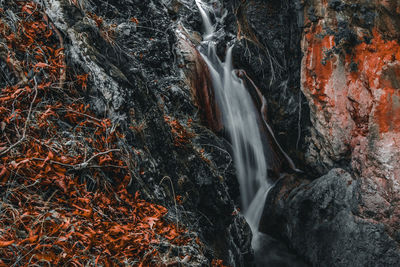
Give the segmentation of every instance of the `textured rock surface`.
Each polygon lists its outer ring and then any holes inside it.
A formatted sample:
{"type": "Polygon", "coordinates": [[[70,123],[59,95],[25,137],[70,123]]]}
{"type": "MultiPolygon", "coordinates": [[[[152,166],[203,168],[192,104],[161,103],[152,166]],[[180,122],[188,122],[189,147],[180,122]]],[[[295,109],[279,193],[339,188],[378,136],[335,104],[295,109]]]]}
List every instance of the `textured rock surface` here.
{"type": "Polygon", "coordinates": [[[245,70],[249,77],[262,92],[267,100],[268,121],[274,131],[276,137],[282,147],[296,163],[297,167],[304,169],[308,167],[304,163],[305,139],[308,135],[309,115],[309,108],[306,100],[300,89],[300,70],[301,54],[300,43],[302,30],[301,7],[299,1],[264,1],[260,0],[248,1],[223,1],[223,6],[228,12],[224,22],[225,33],[220,45],[221,55],[225,50],[226,43],[235,44],[233,52],[234,56],[233,63],[236,68],[245,70]]]}
{"type": "MultiPolygon", "coordinates": [[[[293,248],[315,266],[397,266],[400,261],[399,238],[400,221],[399,210],[399,147],[400,139],[398,123],[399,109],[398,99],[400,55],[399,36],[400,29],[398,1],[304,1],[304,30],[301,45],[303,56],[301,66],[301,88],[309,103],[311,124],[310,129],[311,136],[306,138],[306,164],[323,176],[313,182],[290,178],[281,180],[268,199],[262,226],[263,231],[286,238],[293,248]],[[339,167],[346,170],[333,169],[339,167]]],[[[313,176],[307,173],[308,178],[313,176]]]]}
{"type": "Polygon", "coordinates": [[[287,177],[281,180],[268,196],[269,200],[265,212],[264,220],[262,224],[265,229],[272,233],[279,233],[289,240],[295,250],[303,256],[314,266],[397,266],[400,261],[400,255],[397,242],[390,238],[385,229],[384,224],[360,217],[359,201],[361,190],[359,182],[343,169],[332,169],[328,174],[309,183],[305,182],[299,185],[292,177],[287,177]]]}
{"type": "MultiPolygon", "coordinates": [[[[267,200],[261,230],[286,241],[289,246],[314,266],[397,266],[399,261],[400,223],[399,194],[400,160],[400,79],[400,7],[397,1],[338,0],[324,1],[257,0],[247,1],[210,0],[215,12],[225,14],[217,22],[221,28],[218,34],[218,51],[223,59],[227,45],[234,44],[234,66],[244,70],[267,99],[269,121],[279,142],[308,177],[323,176],[312,182],[288,176],[279,180],[267,200]]],[[[191,266],[211,263],[212,258],[222,258],[225,264],[236,266],[252,266],[251,231],[234,206],[239,194],[228,143],[202,125],[207,125],[217,132],[221,130],[217,109],[213,106],[209,80],[195,47],[200,41],[201,19],[193,0],[95,0],[89,1],[41,0],[49,17],[63,34],[68,65],[89,74],[87,101],[97,113],[111,118],[115,126],[123,130],[127,142],[119,146],[129,152],[132,171],[135,178],[131,184],[131,192],[139,190],[146,199],[169,207],[169,217],[196,233],[203,245],[189,249],[192,256],[191,266]],[[204,95],[196,95],[199,89],[204,95]]],[[[171,253],[180,254],[179,248],[171,253]]]]}
{"type": "Polygon", "coordinates": [[[204,250],[193,248],[192,262],[187,262],[192,266],[197,264],[210,265],[212,259],[217,258],[232,266],[252,266],[252,251],[250,247],[251,234],[248,226],[241,215],[237,213],[235,205],[229,194],[237,195],[238,187],[226,143],[200,124],[184,72],[179,63],[185,63],[181,51],[177,49],[178,43],[176,32],[180,24],[190,31],[200,31],[200,17],[193,1],[109,1],[95,0],[90,3],[77,1],[57,0],[42,1],[49,17],[64,35],[66,52],[69,65],[89,73],[88,94],[88,101],[98,114],[104,114],[112,119],[115,125],[123,129],[127,143],[120,146],[131,152],[131,165],[135,180],[131,181],[131,192],[138,190],[142,192],[143,197],[169,207],[169,219],[179,222],[191,231],[196,232],[204,250]]]}
{"type": "Polygon", "coordinates": [[[307,161],[322,173],[335,166],[340,166],[348,169],[360,180],[362,191],[361,197],[362,215],[385,223],[391,235],[395,236],[400,226],[399,207],[400,173],[398,162],[400,158],[399,149],[400,140],[399,115],[399,94],[400,46],[397,40],[400,27],[398,20],[398,1],[331,1],[325,4],[319,1],[311,1],[305,6],[306,14],[306,26],[302,46],[304,54],[302,65],[302,89],[310,102],[312,126],[311,130],[312,134],[307,161]]]}

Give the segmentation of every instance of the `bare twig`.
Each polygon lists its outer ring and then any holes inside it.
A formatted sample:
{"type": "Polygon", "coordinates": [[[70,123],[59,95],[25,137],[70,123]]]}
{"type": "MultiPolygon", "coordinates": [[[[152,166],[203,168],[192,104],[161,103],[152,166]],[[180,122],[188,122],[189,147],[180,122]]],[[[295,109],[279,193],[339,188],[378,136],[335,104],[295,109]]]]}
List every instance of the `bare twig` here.
{"type": "Polygon", "coordinates": [[[60,76],[59,86],[61,89],[65,86],[64,85],[66,78],[66,65],[64,53],[64,41],[62,36],[60,32],[56,27],[53,22],[50,21],[46,13],[45,12],[41,12],[42,15],[44,19],[53,29],[57,36],[59,40],[61,50],[60,53],[62,57],[62,62],[63,68],[60,69],[60,76]]]}
{"type": "Polygon", "coordinates": [[[90,158],[84,162],[80,164],[76,165],[74,165],[74,168],[78,170],[81,169],[85,168],[89,165],[87,164],[94,159],[99,156],[113,152],[119,152],[122,150],[118,149],[110,149],[110,150],[103,152],[98,153],[94,155],[90,158]]]}
{"type": "Polygon", "coordinates": [[[229,157],[230,160],[226,167],[225,167],[224,171],[225,173],[227,169],[228,169],[232,162],[232,157],[230,153],[226,150],[220,147],[210,144],[200,144],[200,146],[207,146],[215,148],[221,151],[222,152],[226,153],[229,157]]]}
{"type": "Polygon", "coordinates": [[[37,86],[36,79],[34,79],[35,81],[35,85],[34,90],[35,88],[35,94],[33,100],[31,101],[29,110],[26,121],[24,126],[23,133],[22,137],[15,143],[6,149],[0,152],[0,156],[1,156],[7,153],[12,149],[22,143],[26,138],[26,134],[28,125],[30,121],[30,118],[32,111],[33,106],[37,96],[38,91],[37,90],[37,86]]]}
{"type": "Polygon", "coordinates": [[[171,179],[169,176],[164,176],[161,180],[159,184],[161,185],[165,179],[168,179],[170,182],[171,187],[173,194],[174,203],[176,212],[176,223],[178,231],[179,229],[179,218],[178,211],[177,207],[176,198],[174,187],[171,179]]]}
{"type": "Polygon", "coordinates": [[[58,110],[67,112],[71,112],[79,115],[84,116],[91,119],[96,121],[98,122],[102,122],[102,120],[96,118],[86,114],[70,109],[58,109],[58,110]]]}
{"type": "MultiPolygon", "coordinates": [[[[102,152],[100,152],[94,155],[87,160],[82,163],[78,164],[68,164],[52,160],[48,160],[49,163],[51,164],[55,164],[60,165],[66,167],[72,168],[76,170],[80,170],[88,167],[92,167],[87,165],[94,159],[99,156],[113,152],[119,152],[122,150],[118,149],[112,149],[102,152]]],[[[46,159],[38,158],[30,158],[33,160],[42,161],[46,161],[46,159]]],[[[99,168],[97,167],[101,167],[114,166],[114,165],[101,166],[95,165],[94,167],[99,168]]]]}

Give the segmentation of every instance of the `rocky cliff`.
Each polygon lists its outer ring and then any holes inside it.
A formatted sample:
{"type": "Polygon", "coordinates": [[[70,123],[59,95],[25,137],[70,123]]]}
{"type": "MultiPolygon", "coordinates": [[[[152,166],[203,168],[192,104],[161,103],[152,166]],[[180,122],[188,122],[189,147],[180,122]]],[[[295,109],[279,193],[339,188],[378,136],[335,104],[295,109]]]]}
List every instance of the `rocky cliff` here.
{"type": "Polygon", "coordinates": [[[228,45],[233,45],[233,64],[239,77],[247,84],[256,106],[272,131],[267,135],[278,158],[269,167],[269,177],[275,184],[268,196],[260,227],[261,231],[271,236],[254,257],[251,245],[252,232],[240,212],[239,189],[232,158],[232,150],[214,96],[209,69],[197,50],[203,31],[201,17],[194,0],[58,0],[22,1],[0,0],[0,114],[1,126],[0,155],[0,265],[49,264],[163,266],[250,266],[257,265],[287,266],[398,266],[400,259],[399,159],[400,133],[400,6],[398,1],[334,0],[329,1],[299,0],[206,0],[218,29],[215,37],[218,55],[224,59],[228,45]],[[295,164],[288,164],[285,151],[295,164]]]}
{"type": "Polygon", "coordinates": [[[1,1],[1,69],[2,105],[1,174],[0,265],[46,262],[53,264],[115,265],[174,266],[184,264],[189,266],[226,265],[244,266],[252,263],[251,236],[250,230],[230,195],[237,196],[238,188],[227,143],[202,125],[194,103],[189,80],[185,73],[187,63],[182,51],[178,49],[180,27],[189,32],[201,32],[200,16],[193,1],[79,1],[57,0],[33,2],[32,1],[1,1]],[[26,205],[16,196],[9,196],[10,192],[27,195],[26,205]],[[38,232],[41,217],[48,224],[38,232]],[[13,119],[13,107],[19,108],[19,116],[13,119]],[[37,198],[46,200],[47,204],[35,202],[37,198]],[[96,191],[107,192],[99,199],[96,191]],[[52,228],[64,221],[61,228],[52,228]]]}
{"type": "Polygon", "coordinates": [[[400,262],[398,233],[399,229],[398,143],[399,138],[397,126],[398,106],[397,98],[399,57],[399,28],[398,13],[399,9],[397,1],[303,1],[304,27],[301,44],[303,55],[301,63],[301,89],[307,99],[310,109],[310,134],[306,139],[307,146],[305,160],[317,173],[325,175],[312,182],[296,182],[286,177],[269,197],[265,223],[265,230],[272,233],[273,223],[279,230],[314,266],[396,266],[400,262]],[[269,216],[275,216],[284,226],[276,224],[269,216]]]}

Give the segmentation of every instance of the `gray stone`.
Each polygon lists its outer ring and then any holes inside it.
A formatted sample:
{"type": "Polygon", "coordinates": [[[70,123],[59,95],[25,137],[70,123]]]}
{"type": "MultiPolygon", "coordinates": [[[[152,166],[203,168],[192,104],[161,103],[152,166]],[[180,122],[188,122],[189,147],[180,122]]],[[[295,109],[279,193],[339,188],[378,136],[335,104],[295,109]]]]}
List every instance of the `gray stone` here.
{"type": "Polygon", "coordinates": [[[304,181],[301,185],[290,187],[290,177],[285,178],[279,182],[268,197],[261,225],[261,230],[270,234],[287,240],[291,247],[314,266],[397,266],[400,262],[400,251],[397,242],[390,237],[381,223],[360,217],[359,211],[360,197],[360,184],[347,172],[341,169],[333,169],[327,174],[311,182],[304,181]]]}

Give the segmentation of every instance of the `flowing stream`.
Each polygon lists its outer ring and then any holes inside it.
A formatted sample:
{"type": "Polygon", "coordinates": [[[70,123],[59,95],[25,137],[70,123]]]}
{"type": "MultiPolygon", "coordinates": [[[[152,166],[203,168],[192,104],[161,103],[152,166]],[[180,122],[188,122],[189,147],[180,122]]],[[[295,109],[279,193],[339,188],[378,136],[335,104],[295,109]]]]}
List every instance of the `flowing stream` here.
{"type": "MultiPolygon", "coordinates": [[[[267,195],[273,184],[268,180],[267,167],[267,156],[272,156],[264,144],[268,141],[261,131],[259,122],[263,120],[255,107],[254,102],[243,82],[234,72],[232,62],[232,46],[227,49],[225,62],[221,61],[217,55],[216,48],[216,41],[219,34],[217,27],[223,20],[226,13],[216,15],[211,7],[200,0],[195,0],[203,20],[204,30],[203,41],[198,49],[209,69],[212,81],[216,101],[222,117],[223,124],[229,135],[233,150],[233,157],[240,186],[242,207],[242,211],[251,228],[253,235],[252,244],[255,254],[256,266],[283,267],[306,267],[307,265],[287,248],[284,244],[265,234],[258,231],[259,226],[267,195]]],[[[277,144],[278,148],[293,170],[297,170],[292,161],[277,144]]],[[[272,139],[274,137],[271,130],[272,139]]]]}
{"type": "Polygon", "coordinates": [[[267,178],[267,161],[262,138],[258,123],[260,119],[259,114],[255,108],[254,103],[243,82],[234,72],[232,64],[232,50],[233,46],[229,47],[227,51],[225,62],[222,62],[217,55],[215,45],[214,36],[216,32],[216,26],[211,22],[210,15],[206,7],[200,0],[195,0],[203,20],[205,31],[202,44],[199,48],[200,53],[207,64],[211,75],[213,87],[217,103],[222,115],[223,124],[230,137],[233,149],[233,156],[241,191],[242,211],[253,232],[253,239],[252,243],[253,247],[257,246],[258,228],[263,210],[266,197],[271,186],[267,178]]]}

